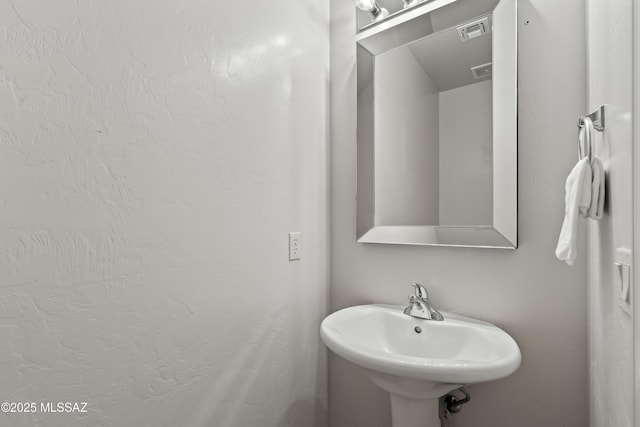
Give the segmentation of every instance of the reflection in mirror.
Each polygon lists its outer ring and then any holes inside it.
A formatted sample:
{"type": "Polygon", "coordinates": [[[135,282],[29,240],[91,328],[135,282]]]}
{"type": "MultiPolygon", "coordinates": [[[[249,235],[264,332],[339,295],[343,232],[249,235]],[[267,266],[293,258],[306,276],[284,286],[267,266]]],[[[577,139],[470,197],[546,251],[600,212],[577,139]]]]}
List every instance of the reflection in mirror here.
{"type": "Polygon", "coordinates": [[[473,1],[476,9],[468,10],[469,1],[460,0],[454,4],[418,17],[422,33],[416,38],[416,24],[408,21],[396,27],[360,38],[357,49],[358,73],[358,179],[357,230],[359,242],[495,247],[512,248],[516,247],[516,69],[515,34],[516,24],[515,0],[473,1]],[[476,15],[478,3],[484,3],[485,13],[476,15]]]}

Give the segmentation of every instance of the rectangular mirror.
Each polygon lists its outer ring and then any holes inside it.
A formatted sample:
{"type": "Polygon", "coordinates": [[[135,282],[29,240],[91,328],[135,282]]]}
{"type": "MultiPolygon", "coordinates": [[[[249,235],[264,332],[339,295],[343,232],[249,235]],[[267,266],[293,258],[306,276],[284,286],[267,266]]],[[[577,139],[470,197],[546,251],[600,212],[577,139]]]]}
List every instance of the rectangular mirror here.
{"type": "Polygon", "coordinates": [[[357,237],[359,242],[401,244],[507,248],[517,248],[517,21],[516,0],[460,0],[433,11],[427,1],[422,14],[418,5],[411,17],[394,22],[383,22],[357,35],[358,163],[357,237]]]}

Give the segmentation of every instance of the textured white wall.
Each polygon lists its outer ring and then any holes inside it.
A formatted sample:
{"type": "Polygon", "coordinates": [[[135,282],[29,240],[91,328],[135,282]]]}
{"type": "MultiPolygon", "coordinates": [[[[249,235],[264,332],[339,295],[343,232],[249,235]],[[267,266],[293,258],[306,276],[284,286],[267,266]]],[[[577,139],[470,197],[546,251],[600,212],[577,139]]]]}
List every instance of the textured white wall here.
{"type": "Polygon", "coordinates": [[[329,11],[327,0],[264,2],[114,0],[110,2],[10,0],[0,2],[0,401],[86,401],[90,412],[81,416],[48,414],[0,414],[0,425],[23,426],[323,426],[326,418],[325,350],[318,337],[319,323],[326,311],[328,263],[328,120],[329,11]],[[287,231],[303,232],[304,250],[302,261],[288,262],[287,231]]]}
{"type": "Polygon", "coordinates": [[[619,260],[616,256],[616,248],[633,249],[632,136],[632,71],[633,67],[632,22],[632,2],[628,0],[622,1],[588,0],[588,97],[587,110],[591,111],[603,104],[607,104],[606,127],[605,133],[596,133],[595,153],[603,162],[607,176],[607,194],[604,217],[598,222],[591,222],[589,229],[589,283],[590,388],[591,427],[630,427],[634,425],[634,382],[633,311],[619,299],[620,277],[613,263],[619,260]]]}
{"type": "MultiPolygon", "coordinates": [[[[521,368],[508,379],[470,387],[472,401],[450,424],[454,427],[474,426],[517,427],[559,426],[584,427],[588,421],[587,345],[585,233],[580,243],[580,257],[575,267],[569,267],[555,259],[554,251],[563,215],[565,178],[576,159],[576,117],[583,112],[585,103],[585,0],[519,0],[519,248],[513,251],[376,245],[355,243],[356,151],[356,105],[354,11],[352,3],[334,0],[331,4],[332,38],[331,63],[331,160],[332,164],[331,209],[331,309],[335,310],[346,306],[374,302],[404,303],[411,280],[429,283],[434,302],[440,307],[496,323],[512,335],[520,345],[523,357],[521,368]]],[[[387,427],[391,424],[388,396],[372,384],[363,371],[331,354],[330,359],[330,427],[387,427]]]]}
{"type": "Polygon", "coordinates": [[[484,225],[493,224],[493,185],[492,174],[493,170],[492,141],[492,81],[486,81],[460,87],[439,93],[439,127],[440,139],[439,162],[439,216],[441,225],[484,225]]]}

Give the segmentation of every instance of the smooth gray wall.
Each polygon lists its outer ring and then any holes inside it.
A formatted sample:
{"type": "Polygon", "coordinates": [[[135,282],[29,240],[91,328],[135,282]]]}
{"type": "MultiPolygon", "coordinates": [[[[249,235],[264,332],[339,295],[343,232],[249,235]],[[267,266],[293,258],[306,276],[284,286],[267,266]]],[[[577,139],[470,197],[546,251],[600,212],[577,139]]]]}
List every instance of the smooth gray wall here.
{"type": "Polygon", "coordinates": [[[444,225],[486,225],[493,224],[493,187],[492,108],[492,80],[481,82],[457,88],[439,93],[439,224],[444,225]]]}
{"type": "Polygon", "coordinates": [[[375,62],[374,99],[375,141],[375,225],[411,225],[438,224],[438,191],[439,127],[438,123],[439,101],[438,90],[408,47],[400,47],[377,56],[375,62]]]}
{"type": "MultiPolygon", "coordinates": [[[[554,253],[564,209],[564,181],[576,159],[576,117],[583,113],[585,102],[584,0],[520,0],[519,10],[519,248],[515,250],[492,250],[375,245],[355,243],[356,152],[355,8],[350,2],[331,0],[331,7],[331,220],[331,309],[335,310],[352,305],[376,302],[404,303],[411,280],[428,283],[434,300],[439,307],[496,323],[512,335],[520,345],[523,357],[521,368],[508,379],[469,387],[474,400],[449,424],[454,427],[529,427],[552,426],[583,427],[588,424],[587,347],[585,235],[581,233],[580,256],[575,266],[569,267],[557,260],[554,253]]],[[[330,427],[388,427],[391,422],[388,396],[371,383],[362,370],[332,354],[330,358],[330,427]]]]}
{"type": "Polygon", "coordinates": [[[638,405],[638,389],[634,387],[634,343],[634,309],[621,298],[622,278],[615,262],[631,264],[631,260],[618,254],[618,248],[633,251],[633,198],[639,189],[633,189],[633,124],[631,120],[633,105],[633,6],[630,1],[588,0],[587,5],[588,47],[588,103],[584,113],[593,111],[601,105],[606,105],[605,131],[596,133],[594,141],[594,155],[602,161],[607,179],[604,215],[600,221],[591,221],[589,227],[589,317],[590,427],[634,427],[634,403],[638,405]]]}

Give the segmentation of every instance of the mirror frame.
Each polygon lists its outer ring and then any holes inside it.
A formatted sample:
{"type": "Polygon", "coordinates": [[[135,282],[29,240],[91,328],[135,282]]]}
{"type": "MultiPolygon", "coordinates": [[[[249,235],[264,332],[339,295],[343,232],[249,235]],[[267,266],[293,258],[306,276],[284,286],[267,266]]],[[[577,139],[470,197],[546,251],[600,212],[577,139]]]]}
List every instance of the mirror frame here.
{"type": "MultiPolygon", "coordinates": [[[[375,127],[374,108],[358,111],[357,158],[357,212],[356,225],[357,243],[372,243],[517,249],[517,147],[518,143],[517,114],[518,107],[517,68],[517,0],[501,0],[493,11],[487,11],[493,15],[492,48],[493,75],[492,79],[493,141],[493,224],[479,226],[401,225],[375,225],[375,167],[374,163],[375,133],[371,127],[375,127]],[[366,113],[366,121],[360,118],[366,113]]],[[[407,14],[386,20],[383,24],[361,31],[355,36],[358,53],[357,67],[374,67],[375,56],[395,48],[429,36],[434,33],[429,13],[434,10],[433,3],[428,3],[407,14]],[[370,59],[364,58],[361,49],[369,55],[370,59]]],[[[374,69],[363,69],[355,74],[371,75],[374,69]]]]}

